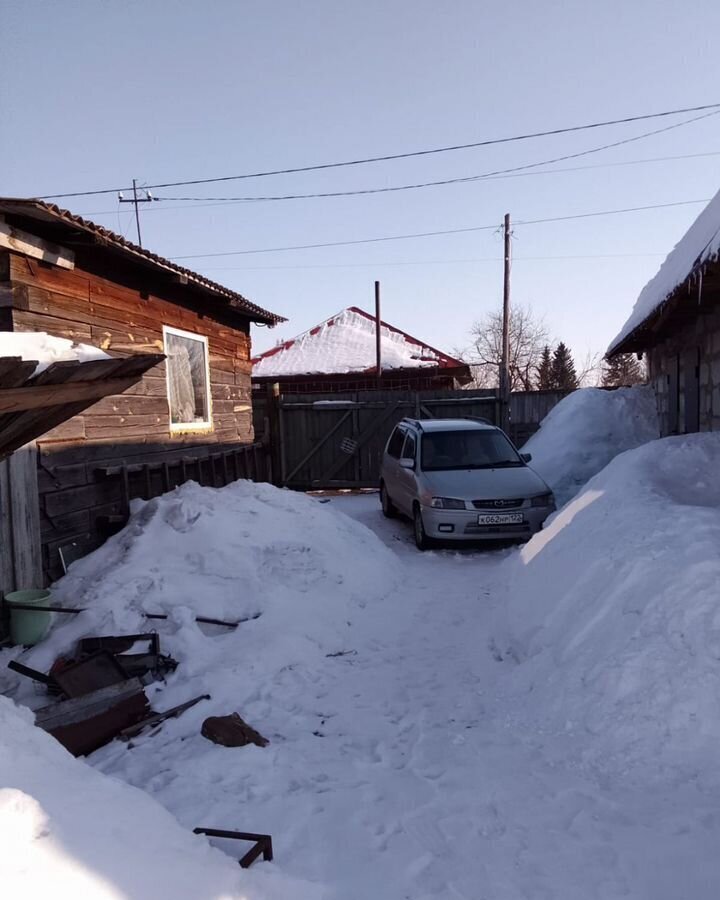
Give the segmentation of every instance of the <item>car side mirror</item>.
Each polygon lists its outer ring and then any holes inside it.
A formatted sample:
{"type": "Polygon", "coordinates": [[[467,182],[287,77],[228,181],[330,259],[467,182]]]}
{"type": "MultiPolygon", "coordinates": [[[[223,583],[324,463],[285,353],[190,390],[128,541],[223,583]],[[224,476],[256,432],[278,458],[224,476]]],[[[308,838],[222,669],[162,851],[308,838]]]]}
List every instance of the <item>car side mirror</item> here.
{"type": "Polygon", "coordinates": [[[532,462],[532,454],[530,453],[521,453],[520,456],[523,462],[528,463],[532,462]]]}
{"type": "Polygon", "coordinates": [[[411,470],[415,470],[415,461],[410,458],[402,458],[399,462],[401,468],[411,470]]]}

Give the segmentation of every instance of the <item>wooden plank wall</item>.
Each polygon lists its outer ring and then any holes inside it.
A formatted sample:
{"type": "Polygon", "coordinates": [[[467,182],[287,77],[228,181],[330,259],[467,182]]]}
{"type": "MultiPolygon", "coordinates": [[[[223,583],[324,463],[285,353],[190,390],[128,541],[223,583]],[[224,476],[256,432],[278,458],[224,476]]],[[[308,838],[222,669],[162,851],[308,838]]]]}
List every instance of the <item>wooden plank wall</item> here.
{"type": "MultiPolygon", "coordinates": [[[[118,525],[125,512],[120,481],[102,474],[107,467],[168,461],[168,478],[173,485],[191,478],[206,484],[225,484],[225,475],[211,472],[209,457],[253,443],[249,322],[213,310],[204,315],[157,295],[126,286],[77,266],[72,270],[63,270],[17,254],[0,252],[0,327],[22,331],[40,331],[101,347],[112,356],[146,352],[163,352],[163,324],[208,337],[213,430],[170,434],[165,365],[160,363],[124,394],[108,397],[39,439],[38,483],[43,566],[46,583],[62,574],[58,549],[74,541],[89,549],[99,545],[118,525]]],[[[163,492],[158,468],[147,485],[146,474],[132,473],[129,485],[131,496],[144,497],[163,492]]],[[[263,477],[259,463],[249,475],[261,481],[263,477]]]]}
{"type": "MultiPolygon", "coordinates": [[[[63,270],[10,253],[10,276],[14,331],[42,331],[98,346],[111,354],[124,355],[141,352],[163,352],[162,325],[168,325],[208,337],[213,424],[213,430],[173,436],[174,444],[202,444],[234,441],[253,442],[250,390],[250,348],[249,323],[243,331],[149,293],[145,299],[141,293],[80,269],[63,270]]],[[[107,398],[44,437],[43,443],[80,440],[149,443],[169,437],[169,417],[164,362],[147,374],[139,384],[122,395],[107,398]]]]}
{"type": "Polygon", "coordinates": [[[41,559],[41,540],[39,516],[37,465],[37,451],[35,445],[27,445],[0,462],[0,592],[37,588],[43,586],[43,577],[41,559]]]}

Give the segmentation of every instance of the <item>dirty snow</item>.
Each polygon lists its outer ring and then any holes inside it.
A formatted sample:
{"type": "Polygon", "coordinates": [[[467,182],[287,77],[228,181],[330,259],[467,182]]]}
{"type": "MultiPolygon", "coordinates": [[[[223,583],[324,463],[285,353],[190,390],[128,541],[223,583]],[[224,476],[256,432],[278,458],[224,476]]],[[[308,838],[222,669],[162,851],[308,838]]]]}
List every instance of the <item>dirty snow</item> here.
{"type": "Polygon", "coordinates": [[[70,340],[53,336],[43,332],[0,332],[0,357],[20,357],[24,360],[38,360],[38,365],[33,373],[37,375],[53,363],[60,361],[86,361],[109,358],[105,352],[95,346],[74,342],[70,340]]]}
{"type": "Polygon", "coordinates": [[[532,453],[531,467],[537,471],[554,491],[559,507],[567,502],[596,474],[600,471],[618,454],[653,440],[659,436],[654,391],[646,385],[609,391],[592,388],[584,388],[571,393],[555,406],[542,422],[539,431],[523,446],[523,451],[532,453]]]}
{"type": "MultiPolygon", "coordinates": [[[[325,900],[679,900],[714,900],[720,880],[720,766],[710,751],[718,738],[716,586],[720,512],[714,474],[720,462],[718,439],[709,436],[656,442],[620,456],[524,548],[415,551],[408,522],[383,520],[376,495],[312,498],[243,483],[218,490],[189,485],[138,508],[129,527],[92,556],[74,565],[57,590],[64,603],[93,604],[93,611],[56,627],[48,644],[24,655],[24,661],[41,668],[83,633],[143,628],[138,609],[168,610],[172,619],[158,624],[164,648],[182,662],[165,686],[149,689],[155,707],[165,708],[207,690],[211,699],[128,746],[113,743],[90,757],[95,768],[147,791],[189,828],[202,823],[272,833],[277,862],[252,868],[258,891],[279,886],[269,875],[298,879],[280,897],[297,900],[316,888],[325,900]],[[222,748],[198,734],[204,716],[236,710],[271,741],[269,747],[222,748]],[[232,632],[196,627],[195,612],[228,617],[261,611],[263,615],[232,632]]],[[[38,697],[9,672],[3,676],[16,696],[37,705],[38,697]]]]}
{"type": "MultiPolygon", "coordinates": [[[[287,342],[280,350],[271,351],[254,361],[253,375],[257,377],[276,377],[306,374],[337,374],[372,370],[376,364],[376,335],[374,319],[351,306],[317,327],[287,342]]],[[[384,323],[381,328],[381,355],[383,369],[413,368],[438,366],[446,356],[412,339],[384,323]]]]}
{"type": "Polygon", "coordinates": [[[163,897],[190,899],[278,900],[288,897],[317,900],[320,896],[309,886],[295,883],[266,867],[263,874],[243,872],[228,856],[211,847],[203,837],[194,836],[145,793],[103,775],[82,761],[73,759],[53,738],[33,726],[31,713],[0,696],[0,845],[2,849],[2,895],[6,898],[91,898],[95,900],[156,900],[163,897]]]}
{"type": "MultiPolygon", "coordinates": [[[[618,334],[610,344],[608,351],[610,353],[666,300],[678,286],[703,262],[717,257],[720,250],[720,190],[701,213],[693,224],[668,256],[657,273],[645,286],[638,297],[630,316],[618,334]]],[[[687,301],[692,302],[693,298],[688,294],[687,301]]]]}

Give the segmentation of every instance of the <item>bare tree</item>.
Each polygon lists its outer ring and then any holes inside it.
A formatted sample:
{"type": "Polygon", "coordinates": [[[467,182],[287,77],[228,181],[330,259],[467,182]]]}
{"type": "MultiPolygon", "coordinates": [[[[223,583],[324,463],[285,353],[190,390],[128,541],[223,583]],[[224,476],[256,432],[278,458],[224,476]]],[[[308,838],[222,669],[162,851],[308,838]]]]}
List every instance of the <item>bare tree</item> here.
{"type": "Polygon", "coordinates": [[[596,387],[600,385],[602,372],[602,354],[588,350],[583,359],[577,366],[577,374],[580,387],[596,387]]]}
{"type": "MultiPolygon", "coordinates": [[[[513,306],[510,319],[510,389],[514,391],[536,389],[537,373],[545,346],[552,343],[544,320],[535,316],[530,306],[513,306]]],[[[502,351],[502,311],[488,313],[472,327],[472,345],[460,354],[470,364],[474,377],[474,387],[497,387],[502,351]]]]}

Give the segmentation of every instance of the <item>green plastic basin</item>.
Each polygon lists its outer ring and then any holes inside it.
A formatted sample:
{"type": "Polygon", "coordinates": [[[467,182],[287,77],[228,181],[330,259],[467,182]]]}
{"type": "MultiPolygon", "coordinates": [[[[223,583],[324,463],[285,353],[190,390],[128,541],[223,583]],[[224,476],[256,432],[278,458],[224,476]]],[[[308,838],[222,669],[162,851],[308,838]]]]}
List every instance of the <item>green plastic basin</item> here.
{"type": "MultiPolygon", "coordinates": [[[[47,612],[37,612],[25,610],[15,610],[11,609],[10,635],[13,643],[17,645],[33,646],[43,639],[49,628],[52,614],[47,612]]],[[[42,589],[14,591],[5,595],[5,600],[11,608],[13,604],[20,604],[44,606],[50,606],[50,591],[42,589]]]]}

